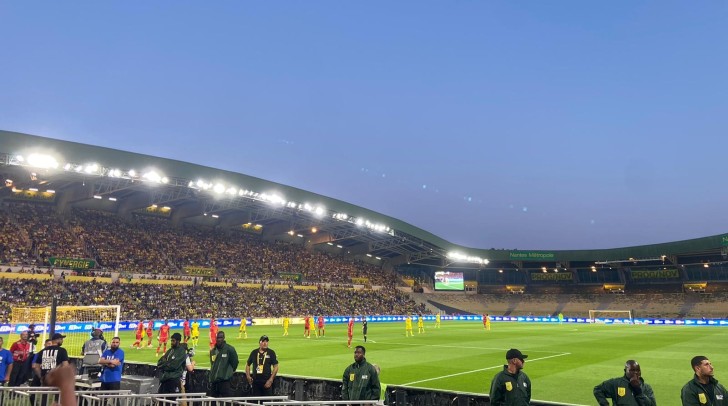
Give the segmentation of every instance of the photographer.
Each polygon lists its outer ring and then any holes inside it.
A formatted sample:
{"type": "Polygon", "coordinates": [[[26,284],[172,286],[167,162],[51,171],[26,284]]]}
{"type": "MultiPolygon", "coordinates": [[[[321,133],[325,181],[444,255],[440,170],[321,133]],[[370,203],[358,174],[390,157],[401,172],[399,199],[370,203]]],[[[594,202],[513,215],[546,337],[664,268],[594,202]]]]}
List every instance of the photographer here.
{"type": "MultiPolygon", "coordinates": [[[[185,349],[186,353],[185,368],[182,373],[180,381],[180,385],[181,393],[185,393],[189,392],[190,387],[192,386],[187,378],[188,373],[194,372],[195,365],[195,361],[193,359],[195,352],[194,348],[188,348],[187,343],[181,343],[180,346],[185,349]]],[[[186,406],[186,402],[182,402],[182,406],[186,406]]]]}

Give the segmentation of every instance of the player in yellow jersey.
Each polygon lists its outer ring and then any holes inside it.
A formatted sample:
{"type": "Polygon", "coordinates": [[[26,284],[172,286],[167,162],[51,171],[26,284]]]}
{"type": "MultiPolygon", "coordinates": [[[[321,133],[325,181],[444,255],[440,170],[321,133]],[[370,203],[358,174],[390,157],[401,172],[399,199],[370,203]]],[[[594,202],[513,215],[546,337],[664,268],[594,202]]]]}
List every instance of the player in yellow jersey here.
{"type": "Polygon", "coordinates": [[[483,315],[483,320],[484,328],[486,331],[490,331],[491,329],[491,319],[488,313],[483,315]]]}
{"type": "Polygon", "coordinates": [[[424,318],[421,314],[420,316],[419,314],[417,323],[418,329],[418,334],[423,334],[425,333],[424,326],[424,318]]]}
{"type": "Polygon", "coordinates": [[[405,320],[405,328],[406,330],[405,335],[406,337],[411,336],[413,336],[412,325],[412,320],[411,316],[408,315],[405,320]]]}
{"type": "Polygon", "coordinates": [[[439,312],[436,314],[435,323],[435,328],[440,328],[441,324],[441,315],[439,312]]]}
{"type": "Polygon", "coordinates": [[[283,336],[288,336],[289,334],[288,329],[289,331],[290,322],[290,318],[288,317],[284,317],[283,322],[283,327],[284,331],[283,336]]]}
{"type": "Polygon", "coordinates": [[[196,348],[198,344],[199,338],[200,333],[199,332],[200,323],[196,320],[194,320],[191,324],[191,339],[193,348],[196,348]]]}
{"type": "Polygon", "coordinates": [[[317,339],[318,337],[318,332],[316,331],[315,320],[313,316],[309,316],[309,331],[313,331],[316,337],[317,339]]]}
{"type": "Polygon", "coordinates": [[[243,317],[242,319],[241,317],[241,325],[240,323],[238,338],[242,338],[246,339],[248,338],[247,331],[247,318],[243,317]]]}

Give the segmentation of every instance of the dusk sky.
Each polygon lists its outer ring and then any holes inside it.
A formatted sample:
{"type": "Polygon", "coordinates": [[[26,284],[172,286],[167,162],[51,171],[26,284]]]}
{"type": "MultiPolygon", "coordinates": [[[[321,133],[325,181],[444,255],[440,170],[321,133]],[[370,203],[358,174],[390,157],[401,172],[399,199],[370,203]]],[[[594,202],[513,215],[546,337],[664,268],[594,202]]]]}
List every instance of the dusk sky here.
{"type": "Polygon", "coordinates": [[[728,232],[728,176],[723,174],[728,148],[728,4],[724,1],[368,1],[192,2],[186,1],[50,2],[0,1],[0,129],[20,132],[170,158],[246,174],[332,197],[406,221],[456,244],[477,248],[560,249],[610,248],[683,240],[728,232]]]}

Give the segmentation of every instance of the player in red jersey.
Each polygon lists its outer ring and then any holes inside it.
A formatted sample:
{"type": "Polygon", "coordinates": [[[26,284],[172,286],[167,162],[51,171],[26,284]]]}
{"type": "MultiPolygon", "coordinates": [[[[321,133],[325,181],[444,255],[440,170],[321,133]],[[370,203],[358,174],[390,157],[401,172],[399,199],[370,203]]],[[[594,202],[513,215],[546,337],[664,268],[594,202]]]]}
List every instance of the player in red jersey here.
{"type": "Polygon", "coordinates": [[[187,343],[191,336],[191,331],[189,317],[187,317],[183,323],[183,335],[184,343],[187,343]]]}
{"type": "Polygon", "coordinates": [[[144,324],[143,320],[140,320],[138,324],[136,329],[135,334],[136,341],[133,343],[132,347],[137,349],[141,348],[143,339],[144,331],[144,324]]]}
{"type": "Polygon", "coordinates": [[[154,320],[149,320],[149,321],[146,328],[146,333],[148,338],[147,347],[150,348],[152,347],[152,339],[154,328],[154,320]]]}
{"type": "Polygon", "coordinates": [[[163,325],[160,328],[158,338],[158,346],[156,352],[156,356],[159,356],[160,349],[163,344],[163,349],[162,354],[165,354],[167,350],[167,342],[169,338],[169,333],[170,327],[168,324],[167,320],[165,320],[163,325]]]}
{"type": "Polygon", "coordinates": [[[318,336],[321,337],[325,336],[325,325],[324,318],[323,316],[319,316],[317,321],[318,327],[318,336]]]}
{"type": "Polygon", "coordinates": [[[308,316],[306,316],[304,322],[304,337],[309,338],[310,338],[310,317],[308,316]]]}
{"type": "Polygon", "coordinates": [[[214,317],[212,317],[210,323],[210,349],[214,348],[216,344],[217,340],[218,325],[214,317]]]}
{"type": "Polygon", "coordinates": [[[347,334],[348,336],[348,348],[351,348],[351,342],[353,337],[354,317],[351,317],[349,318],[347,334]]]}

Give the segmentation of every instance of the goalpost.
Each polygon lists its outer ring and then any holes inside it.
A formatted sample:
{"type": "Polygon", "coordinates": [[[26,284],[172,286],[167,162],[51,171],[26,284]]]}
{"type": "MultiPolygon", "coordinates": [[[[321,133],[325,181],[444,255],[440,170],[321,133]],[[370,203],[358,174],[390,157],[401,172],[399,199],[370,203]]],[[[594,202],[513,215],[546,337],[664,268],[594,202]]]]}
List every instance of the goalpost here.
{"type": "Polygon", "coordinates": [[[608,318],[613,319],[615,318],[620,319],[629,319],[629,324],[633,323],[632,310],[589,310],[589,317],[594,323],[597,318],[602,319],[608,318]]]}
{"type": "MultiPolygon", "coordinates": [[[[62,346],[67,349],[70,356],[81,356],[83,344],[90,338],[91,331],[95,328],[99,328],[104,331],[106,340],[110,341],[112,337],[118,335],[120,316],[120,305],[112,305],[108,306],[57,306],[55,310],[55,331],[66,336],[62,346]]],[[[8,343],[16,341],[22,332],[26,330],[30,324],[35,324],[35,330],[39,337],[36,348],[36,352],[42,349],[44,341],[50,337],[53,309],[51,305],[44,307],[26,307],[12,308],[10,317],[11,327],[8,343]]]]}

